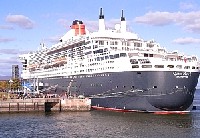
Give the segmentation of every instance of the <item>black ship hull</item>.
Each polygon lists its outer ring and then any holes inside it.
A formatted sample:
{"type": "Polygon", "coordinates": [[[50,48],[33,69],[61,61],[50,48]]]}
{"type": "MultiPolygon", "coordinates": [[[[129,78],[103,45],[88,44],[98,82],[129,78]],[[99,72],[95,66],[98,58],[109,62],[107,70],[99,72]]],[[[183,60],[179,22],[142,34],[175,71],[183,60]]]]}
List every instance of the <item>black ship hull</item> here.
{"type": "Polygon", "coordinates": [[[83,95],[87,97],[91,98],[91,102],[92,106],[96,107],[111,108],[115,109],[132,110],[145,111],[149,112],[160,111],[186,111],[191,110],[192,105],[194,97],[195,89],[198,82],[199,72],[187,72],[165,71],[128,71],[126,72],[112,72],[93,74],[87,74],[83,75],[73,76],[54,78],[47,78],[39,80],[48,86],[57,86],[55,93],[67,92],[72,95],[83,95]]]}

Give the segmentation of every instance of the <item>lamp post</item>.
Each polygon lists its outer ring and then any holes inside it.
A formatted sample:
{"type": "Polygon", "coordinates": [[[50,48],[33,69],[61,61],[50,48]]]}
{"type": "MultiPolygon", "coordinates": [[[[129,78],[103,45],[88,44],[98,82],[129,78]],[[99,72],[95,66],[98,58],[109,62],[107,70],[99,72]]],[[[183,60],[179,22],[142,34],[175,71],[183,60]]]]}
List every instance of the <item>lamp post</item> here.
{"type": "Polygon", "coordinates": [[[10,89],[10,93],[11,91],[11,84],[13,81],[11,78],[9,81],[10,89]]]}

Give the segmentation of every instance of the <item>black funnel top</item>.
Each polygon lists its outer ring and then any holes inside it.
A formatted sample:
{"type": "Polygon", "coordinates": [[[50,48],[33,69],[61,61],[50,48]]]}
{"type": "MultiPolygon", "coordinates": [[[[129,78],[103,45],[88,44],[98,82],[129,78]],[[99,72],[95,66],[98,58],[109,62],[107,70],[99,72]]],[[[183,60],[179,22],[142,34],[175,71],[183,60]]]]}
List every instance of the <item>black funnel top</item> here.
{"type": "Polygon", "coordinates": [[[99,19],[104,19],[104,15],[102,13],[102,8],[100,8],[100,12],[99,19]]]}
{"type": "Polygon", "coordinates": [[[123,15],[123,9],[122,12],[121,21],[125,21],[125,17],[123,15]]]}

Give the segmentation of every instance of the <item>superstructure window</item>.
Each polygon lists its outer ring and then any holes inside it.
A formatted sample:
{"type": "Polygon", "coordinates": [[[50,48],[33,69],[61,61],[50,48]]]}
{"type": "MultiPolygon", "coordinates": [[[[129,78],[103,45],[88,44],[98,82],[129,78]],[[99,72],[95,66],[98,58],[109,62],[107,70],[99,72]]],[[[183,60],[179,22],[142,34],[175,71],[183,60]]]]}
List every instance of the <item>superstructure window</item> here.
{"type": "Polygon", "coordinates": [[[190,66],[185,66],[184,69],[190,69],[190,66]]]}
{"type": "Polygon", "coordinates": [[[153,54],[149,54],[149,57],[153,57],[153,54]]]}
{"type": "Polygon", "coordinates": [[[119,54],[115,54],[114,57],[115,58],[119,58],[119,54]]]}
{"type": "Polygon", "coordinates": [[[110,59],[114,59],[114,56],[113,55],[109,55],[110,57],[110,59]]]}
{"type": "Polygon", "coordinates": [[[138,61],[135,59],[130,59],[130,63],[133,64],[138,64],[138,61]]]}
{"type": "Polygon", "coordinates": [[[181,69],[182,69],[182,65],[177,65],[176,68],[181,69]]]}
{"type": "Polygon", "coordinates": [[[141,47],[143,45],[140,43],[136,43],[138,42],[134,43],[134,46],[137,47],[141,47]]]}
{"type": "Polygon", "coordinates": [[[142,68],[152,68],[152,65],[142,65],[142,68]]]}
{"type": "Polygon", "coordinates": [[[104,45],[104,41],[99,41],[99,45],[104,45]]]}
{"type": "Polygon", "coordinates": [[[166,67],[170,68],[174,68],[174,65],[169,65],[166,67]]]}
{"type": "Polygon", "coordinates": [[[114,45],[114,41],[110,41],[110,45],[114,45]]]}
{"type": "Polygon", "coordinates": [[[164,68],[164,65],[156,65],[153,67],[158,68],[164,68]]]}
{"type": "Polygon", "coordinates": [[[148,54],[144,53],[144,57],[148,57],[148,54]]]}
{"type": "Polygon", "coordinates": [[[126,57],[126,53],[120,53],[120,57],[126,57]]]}
{"type": "Polygon", "coordinates": [[[137,65],[132,65],[132,68],[139,68],[139,66],[137,65]]]}
{"type": "Polygon", "coordinates": [[[109,59],[109,56],[105,56],[105,59],[109,59]]]}

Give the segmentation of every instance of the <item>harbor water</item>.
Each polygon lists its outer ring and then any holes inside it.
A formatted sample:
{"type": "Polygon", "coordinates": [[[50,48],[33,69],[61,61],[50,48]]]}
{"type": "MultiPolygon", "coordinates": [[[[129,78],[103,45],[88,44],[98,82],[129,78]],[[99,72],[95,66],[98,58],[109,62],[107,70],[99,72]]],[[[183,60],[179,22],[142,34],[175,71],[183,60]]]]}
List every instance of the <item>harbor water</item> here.
{"type": "MultiPolygon", "coordinates": [[[[147,113],[128,113],[105,111],[97,111],[95,110],[87,112],[50,112],[46,113],[42,112],[20,113],[6,113],[0,114],[0,137],[5,138],[35,138],[33,137],[42,138],[56,138],[60,137],[67,138],[108,138],[181,138],[200,138],[200,109],[196,108],[198,109],[187,114],[168,114],[162,115],[147,113]]],[[[195,96],[196,97],[195,102],[200,102],[200,91],[198,90],[195,96]]]]}

